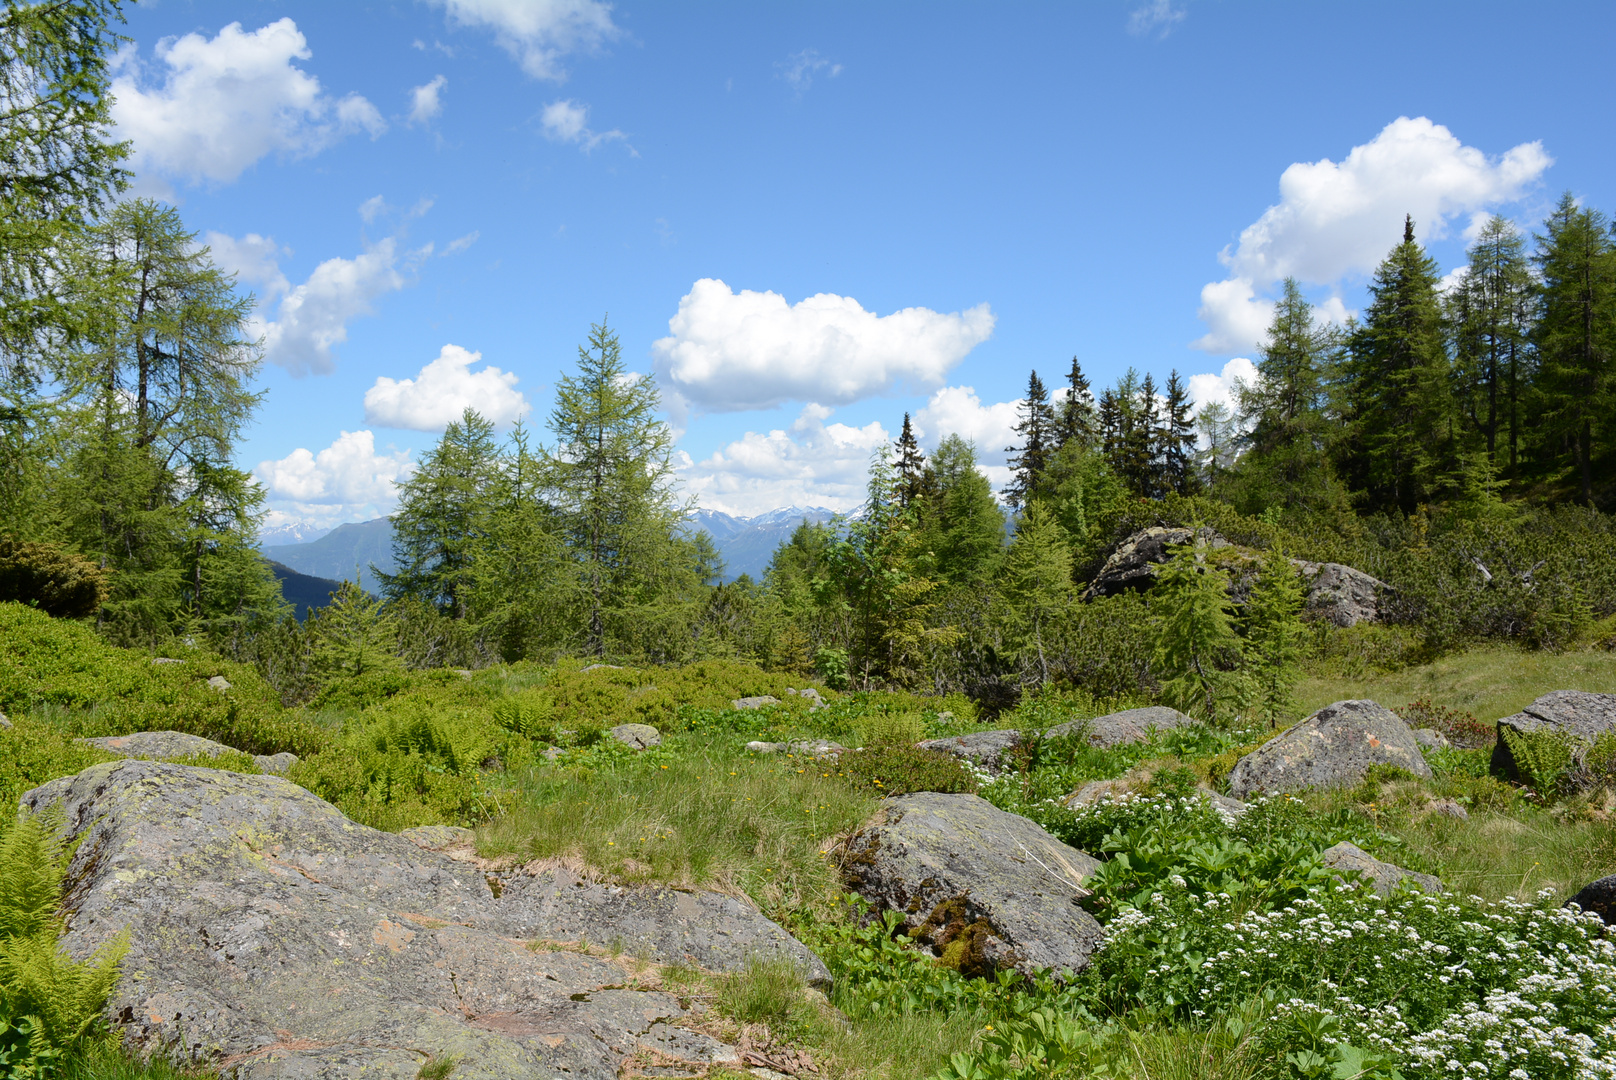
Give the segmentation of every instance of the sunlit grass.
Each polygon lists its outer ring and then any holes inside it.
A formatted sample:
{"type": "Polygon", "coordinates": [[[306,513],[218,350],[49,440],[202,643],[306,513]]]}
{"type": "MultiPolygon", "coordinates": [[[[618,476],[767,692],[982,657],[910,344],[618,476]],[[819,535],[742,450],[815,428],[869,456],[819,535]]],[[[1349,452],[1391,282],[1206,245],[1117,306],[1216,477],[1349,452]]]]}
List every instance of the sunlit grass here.
{"type": "Polygon", "coordinates": [[[1366,697],[1392,708],[1422,698],[1471,713],[1486,723],[1516,712],[1541,695],[1555,690],[1572,689],[1598,693],[1616,693],[1616,652],[1597,649],[1556,653],[1523,651],[1506,647],[1489,646],[1470,650],[1398,672],[1351,677],[1305,678],[1298,689],[1298,699],[1306,714],[1337,700],[1366,697]]]}
{"type": "Polygon", "coordinates": [[[738,755],[725,744],[681,741],[683,746],[652,764],[633,761],[605,769],[536,769],[516,786],[505,813],[479,831],[478,852],[484,856],[573,860],[625,882],[653,881],[745,892],[766,911],[823,904],[840,888],[826,852],[829,840],[856,827],[873,813],[875,800],[848,787],[832,761],[793,755],[738,755]]]}

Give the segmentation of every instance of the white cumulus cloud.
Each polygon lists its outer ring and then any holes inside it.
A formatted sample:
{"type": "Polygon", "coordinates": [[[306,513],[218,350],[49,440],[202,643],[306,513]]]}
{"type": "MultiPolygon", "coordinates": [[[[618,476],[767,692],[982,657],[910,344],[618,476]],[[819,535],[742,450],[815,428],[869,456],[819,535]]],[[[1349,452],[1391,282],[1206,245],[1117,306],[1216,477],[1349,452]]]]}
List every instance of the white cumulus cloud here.
{"type": "Polygon", "coordinates": [[[1014,429],[1022,403],[1021,399],[983,404],[972,386],[948,386],[934,392],[925,406],[914,415],[913,422],[919,427],[924,447],[933,448],[946,436],[955,434],[973,443],[977,451],[977,461],[995,482],[1008,482],[1008,470],[1002,467],[1007,458],[1005,448],[1016,443],[1018,438],[1014,429]]]}
{"type": "Polygon", "coordinates": [[[1272,301],[1261,293],[1289,275],[1316,285],[1336,286],[1347,276],[1369,273],[1400,239],[1405,215],[1413,215],[1420,240],[1442,239],[1460,217],[1470,227],[1476,214],[1523,197],[1553,162],[1539,142],[1523,143],[1496,157],[1464,144],[1445,127],[1423,117],[1399,117],[1367,143],[1353,148],[1339,164],[1328,159],[1291,164],[1280,177],[1280,200],[1241,233],[1238,244],[1219,255],[1230,276],[1202,289],[1200,315],[1210,331],[1192,344],[1213,354],[1255,349],[1272,316],[1272,301]]]}
{"type": "Polygon", "coordinates": [[[1209,403],[1216,401],[1226,405],[1233,411],[1238,410],[1237,382],[1253,385],[1259,380],[1256,365],[1248,358],[1238,357],[1228,361],[1219,373],[1204,373],[1191,375],[1187,382],[1190,397],[1197,410],[1209,403]]]}
{"type": "Polygon", "coordinates": [[[453,21],[461,25],[492,28],[499,44],[518,60],[524,70],[532,77],[559,81],[566,76],[558,61],[567,53],[593,50],[620,34],[611,17],[611,5],[597,0],[432,0],[438,6],[445,8],[453,21]]]}
{"type": "MultiPolygon", "coordinates": [[[[394,238],[384,238],[353,259],[334,257],[319,264],[306,281],[287,290],[280,299],[273,320],[258,316],[256,330],[263,336],[266,359],[296,375],[330,373],[335,366],[333,347],[347,340],[348,322],[373,313],[376,300],[403,287],[415,262],[431,253],[432,244],[401,256],[394,238]]],[[[266,316],[270,305],[263,305],[266,316]]]]}
{"type": "Polygon", "coordinates": [[[552,102],[542,110],[540,118],[543,132],[546,138],[556,142],[578,144],[587,154],[603,142],[626,139],[626,135],[618,129],[597,133],[588,127],[588,106],[569,99],[552,102]]]}
{"type": "Polygon", "coordinates": [[[397,503],[396,485],[409,477],[414,467],[407,450],[377,451],[372,431],[363,430],[354,432],[343,431],[332,444],[316,453],[301,447],[282,459],[261,462],[254,470],[255,477],[264,485],[271,509],[319,524],[374,518],[390,512],[397,503]]]}
{"type": "Polygon", "coordinates": [[[684,485],[703,507],[746,517],[788,505],[822,506],[839,511],[852,511],[864,501],[868,467],[872,454],[882,445],[890,445],[893,436],[876,420],[862,427],[826,422],[834,410],[809,402],[789,429],[775,429],[766,433],[748,432],[698,463],[688,461],[679,474],[684,485]]]}
{"type": "Polygon", "coordinates": [[[293,19],[283,18],[255,31],[244,32],[240,23],[231,23],[210,40],[197,33],[160,41],[155,50],[162,72],[147,72],[132,49],[120,53],[111,87],[117,136],[132,140],[137,171],[193,181],[232,182],[253,164],[272,153],[292,157],[308,156],[355,132],[366,131],[374,138],[386,130],[386,121],[369,101],[354,93],[337,100],[324,92],[318,79],[293,64],[312,55],[293,19]]]}
{"type": "Polygon", "coordinates": [[[443,107],[441,95],[447,84],[447,78],[440,74],[427,83],[413,88],[410,93],[411,103],[409,122],[412,125],[424,124],[441,114],[443,107]]]}
{"type": "Polygon", "coordinates": [[[204,242],[210,250],[211,259],[217,267],[237,277],[239,283],[256,287],[259,305],[268,304],[289,290],[291,285],[278,266],[278,258],[287,252],[271,239],[252,232],[239,239],[216,231],[209,231],[204,236],[204,242]]]}
{"type": "Polygon", "coordinates": [[[437,357],[422,368],[415,379],[396,380],[380,376],[364,396],[366,423],[424,431],[441,431],[470,408],[496,424],[512,423],[532,411],[523,394],[515,388],[519,376],[492,366],[473,372],[471,366],[481,361],[481,353],[446,343],[437,357]]]}
{"type": "Polygon", "coordinates": [[[661,385],[680,400],[672,405],[716,412],[769,408],[791,399],[841,405],[904,387],[936,387],[971,350],[990,336],[996,320],[986,303],[952,315],[914,306],[882,317],[865,309],[854,298],[821,293],[791,305],[779,293],[746,290],[736,293],[720,279],[698,279],[669,322],[671,334],[653,343],[654,364],[661,385]]]}

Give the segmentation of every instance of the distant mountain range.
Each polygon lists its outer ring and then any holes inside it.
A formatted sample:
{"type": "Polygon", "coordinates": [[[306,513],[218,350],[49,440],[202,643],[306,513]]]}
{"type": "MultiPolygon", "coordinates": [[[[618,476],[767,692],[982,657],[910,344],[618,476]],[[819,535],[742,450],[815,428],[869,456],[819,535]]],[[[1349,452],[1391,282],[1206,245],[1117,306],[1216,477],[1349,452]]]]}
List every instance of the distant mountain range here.
{"type": "Polygon", "coordinates": [[[699,510],[693,515],[692,526],[708,533],[725,562],[724,582],[733,581],[745,573],[755,580],[761,579],[776,549],[785,542],[803,521],[819,523],[833,519],[835,512],[825,508],[790,506],[750,517],[739,517],[712,510],[699,510]]]}
{"type": "Polygon", "coordinates": [[[270,566],[280,583],[284,599],[294,606],[296,618],[300,621],[304,621],[313,609],[326,606],[332,594],[340,588],[342,582],[302,574],[281,563],[270,560],[270,566]]]}
{"type": "Polygon", "coordinates": [[[380,592],[380,583],[370,568],[373,563],[385,573],[394,569],[392,554],[392,528],[389,518],[383,517],[360,523],[343,524],[310,542],[286,544],[266,544],[261,541],[261,550],[266,557],[302,574],[338,581],[357,580],[363,588],[373,593],[380,592]]]}
{"type": "MultiPolygon", "coordinates": [[[[391,520],[384,517],[361,523],[344,524],[330,530],[295,521],[263,532],[259,537],[262,553],[276,565],[287,599],[297,604],[302,618],[307,603],[324,604],[324,595],[343,580],[357,580],[368,592],[379,593],[380,583],[371,569],[372,564],[383,572],[393,572],[391,520]],[[293,581],[288,575],[306,576],[306,581],[293,581]]],[[[751,517],[736,516],[710,510],[697,510],[690,525],[709,534],[725,562],[724,582],[729,582],[746,573],[756,580],[762,577],[776,548],[805,520],[816,523],[830,520],[836,513],[826,508],[790,506],[751,517]]]]}

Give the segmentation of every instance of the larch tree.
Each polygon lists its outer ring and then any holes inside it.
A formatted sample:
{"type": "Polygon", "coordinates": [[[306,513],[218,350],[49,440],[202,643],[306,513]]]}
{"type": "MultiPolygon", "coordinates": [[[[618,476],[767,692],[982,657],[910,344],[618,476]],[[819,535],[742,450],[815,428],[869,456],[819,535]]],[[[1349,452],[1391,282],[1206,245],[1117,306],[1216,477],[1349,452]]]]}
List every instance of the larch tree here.
{"type": "Polygon", "coordinates": [[[1472,429],[1482,435],[1488,458],[1513,478],[1517,476],[1522,429],[1523,392],[1530,380],[1534,357],[1531,340],[1538,292],[1528,262],[1524,238],[1509,220],[1494,214],[1467,250],[1468,265],[1461,281],[1448,297],[1448,315],[1454,338],[1456,392],[1460,408],[1472,429]],[[1508,448],[1501,461],[1499,439],[1501,429],[1508,448]]]}
{"type": "Polygon", "coordinates": [[[668,607],[694,583],[695,569],[687,549],[674,532],[687,513],[673,491],[672,433],[657,415],[661,398],[653,378],[630,373],[623,361],[620,340],[604,321],[592,327],[586,345],[579,347],[577,370],[560,378],[549,426],[556,441],[547,454],[550,493],[580,577],[585,619],[582,647],[589,655],[604,656],[613,643],[639,636],[632,623],[660,622],[668,607]]]}
{"type": "Polygon", "coordinates": [[[1546,439],[1542,454],[1570,478],[1582,502],[1594,504],[1596,461],[1610,452],[1616,407],[1616,256],[1608,219],[1601,212],[1579,206],[1568,192],[1546,222],[1535,259],[1542,279],[1542,309],[1534,336],[1541,368],[1537,386],[1546,439]]]}

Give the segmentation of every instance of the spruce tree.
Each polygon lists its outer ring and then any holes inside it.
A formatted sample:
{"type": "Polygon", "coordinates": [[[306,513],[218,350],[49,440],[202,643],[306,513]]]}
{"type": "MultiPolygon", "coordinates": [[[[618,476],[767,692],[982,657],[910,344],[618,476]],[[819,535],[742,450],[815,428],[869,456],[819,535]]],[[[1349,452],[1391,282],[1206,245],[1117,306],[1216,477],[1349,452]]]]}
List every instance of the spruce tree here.
{"type": "Polygon", "coordinates": [[[1337,365],[1340,334],[1332,328],[1317,326],[1314,309],[1294,279],[1287,278],[1261,350],[1256,381],[1239,385],[1239,417],[1249,433],[1244,440],[1247,449],[1225,493],[1241,512],[1256,515],[1271,507],[1316,513],[1329,510],[1338,515],[1350,513],[1345,490],[1335,476],[1328,455],[1331,427],[1326,415],[1326,381],[1337,365]]]}
{"type": "Polygon", "coordinates": [[[895,463],[897,496],[901,506],[907,507],[919,496],[924,480],[925,458],[913,433],[909,412],[905,412],[900,436],[895,445],[896,453],[895,463]]]}
{"type": "Polygon", "coordinates": [[[1098,423],[1095,400],[1091,391],[1089,379],[1083,374],[1078,358],[1074,355],[1068,375],[1067,393],[1057,409],[1055,447],[1059,449],[1074,441],[1086,446],[1092,446],[1098,437],[1098,423]]]}
{"type": "Polygon", "coordinates": [[[1353,438],[1344,467],[1352,486],[1365,493],[1369,508],[1408,511],[1440,494],[1443,478],[1453,473],[1461,452],[1451,420],[1450,369],[1438,292],[1438,266],[1416,242],[1412,218],[1406,220],[1403,241],[1379,264],[1370,287],[1372,300],[1362,326],[1351,336],[1347,392],[1353,438]]]}
{"type": "Polygon", "coordinates": [[[1175,369],[1170,372],[1162,413],[1160,457],[1164,489],[1181,495],[1196,495],[1200,487],[1195,461],[1197,442],[1192,403],[1183,380],[1175,369]]]}
{"type": "Polygon", "coordinates": [[[1595,469],[1609,457],[1616,441],[1616,372],[1616,253],[1610,234],[1610,223],[1601,212],[1579,206],[1568,192],[1548,219],[1535,256],[1542,282],[1541,317],[1534,336],[1541,368],[1537,386],[1544,439],[1539,452],[1550,466],[1549,479],[1567,478],[1583,502],[1593,505],[1596,473],[1608,485],[1609,469],[1595,469]]]}
{"type": "Polygon", "coordinates": [[[1019,419],[1014,429],[1021,439],[1020,445],[1005,448],[1010,455],[1009,465],[1014,475],[1011,484],[1004,489],[1005,501],[1014,508],[1024,507],[1035,497],[1054,446],[1054,415],[1048,399],[1048,392],[1034,369],[1030,374],[1027,393],[1018,409],[1019,419]]]}
{"type": "Polygon", "coordinates": [[[1005,540],[1005,516],[993,496],[991,484],[976,466],[975,449],[968,441],[952,433],[940,442],[929,466],[937,492],[934,508],[929,508],[925,516],[924,540],[935,554],[937,575],[949,584],[980,586],[988,581],[998,564],[1005,540]]]}

